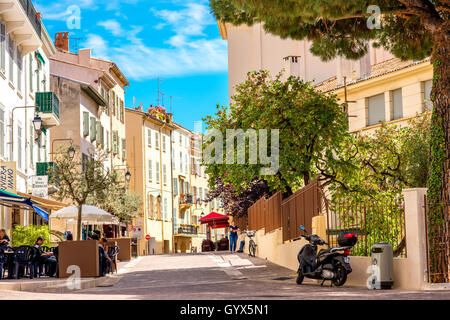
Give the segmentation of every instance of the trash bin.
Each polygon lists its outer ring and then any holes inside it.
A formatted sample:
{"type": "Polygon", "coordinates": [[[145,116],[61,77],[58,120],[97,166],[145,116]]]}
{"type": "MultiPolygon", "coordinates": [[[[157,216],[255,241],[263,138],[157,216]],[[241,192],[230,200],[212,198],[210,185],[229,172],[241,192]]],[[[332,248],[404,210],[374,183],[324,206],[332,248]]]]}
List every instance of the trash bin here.
{"type": "Polygon", "coordinates": [[[368,280],[368,284],[369,288],[374,289],[391,289],[393,282],[393,249],[392,245],[386,242],[381,242],[373,245],[371,249],[371,263],[372,273],[368,280]]]}

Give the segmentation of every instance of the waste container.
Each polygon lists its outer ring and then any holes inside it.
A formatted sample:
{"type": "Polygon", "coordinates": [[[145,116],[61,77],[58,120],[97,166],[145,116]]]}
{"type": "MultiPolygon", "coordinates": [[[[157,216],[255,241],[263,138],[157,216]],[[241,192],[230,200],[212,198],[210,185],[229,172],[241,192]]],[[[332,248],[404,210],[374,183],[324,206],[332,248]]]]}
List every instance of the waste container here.
{"type": "Polygon", "coordinates": [[[371,275],[368,280],[368,287],[372,289],[391,289],[394,281],[393,278],[393,249],[392,245],[386,242],[380,242],[373,245],[371,249],[371,275]]]}

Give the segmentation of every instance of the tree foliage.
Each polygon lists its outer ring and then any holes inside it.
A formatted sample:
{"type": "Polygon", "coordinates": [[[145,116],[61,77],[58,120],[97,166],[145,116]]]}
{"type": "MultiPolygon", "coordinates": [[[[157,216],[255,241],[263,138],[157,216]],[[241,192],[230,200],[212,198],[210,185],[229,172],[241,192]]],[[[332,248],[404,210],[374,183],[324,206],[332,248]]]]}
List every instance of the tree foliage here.
{"type": "Polygon", "coordinates": [[[116,173],[106,169],[105,164],[108,159],[108,153],[101,149],[89,150],[88,160],[84,160],[78,151],[73,158],[70,157],[68,149],[63,147],[58,150],[54,157],[54,163],[55,169],[49,173],[51,177],[50,182],[55,183],[58,187],[58,191],[56,195],[57,200],[62,201],[69,201],[78,206],[77,239],[81,240],[81,224],[82,220],[81,211],[82,205],[87,204],[89,199],[94,197],[102,201],[108,199],[108,193],[112,187],[118,184],[118,178],[116,173]]]}
{"type": "MultiPolygon", "coordinates": [[[[265,180],[270,190],[281,191],[288,195],[300,187],[309,183],[312,177],[319,173],[316,165],[320,160],[325,168],[331,163],[335,166],[347,166],[346,162],[335,158],[348,136],[345,114],[336,101],[336,97],[320,93],[314,90],[311,84],[303,81],[296,77],[290,77],[283,82],[281,73],[272,79],[267,71],[250,72],[247,80],[236,87],[236,93],[232,98],[233,102],[229,108],[219,106],[215,116],[209,116],[205,119],[208,129],[218,129],[226,138],[227,130],[241,129],[245,132],[250,129],[256,130],[259,139],[259,129],[279,129],[279,169],[276,174],[261,176],[260,171],[265,165],[260,162],[253,164],[249,161],[251,156],[246,148],[245,164],[234,164],[226,163],[224,154],[224,164],[219,163],[208,165],[206,171],[210,177],[210,185],[214,185],[217,177],[223,177],[224,183],[231,183],[237,193],[249,188],[250,184],[254,181],[265,180]]],[[[233,151],[237,159],[239,149],[233,151]]],[[[206,140],[204,144],[208,146],[212,141],[206,140]]],[[[331,175],[325,179],[334,179],[335,177],[331,175]]],[[[229,151],[224,141],[224,150],[229,151]]]]}

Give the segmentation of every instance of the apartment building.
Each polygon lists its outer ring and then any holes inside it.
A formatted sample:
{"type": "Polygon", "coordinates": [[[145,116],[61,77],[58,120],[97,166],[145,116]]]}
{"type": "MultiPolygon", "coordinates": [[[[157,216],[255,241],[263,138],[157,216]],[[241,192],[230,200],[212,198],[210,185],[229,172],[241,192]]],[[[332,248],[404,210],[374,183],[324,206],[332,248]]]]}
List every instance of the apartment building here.
{"type": "Polygon", "coordinates": [[[370,70],[370,66],[394,58],[391,54],[383,49],[374,48],[370,46],[369,53],[364,57],[356,61],[352,61],[339,57],[327,62],[322,61],[319,57],[313,55],[310,51],[311,43],[303,40],[282,39],[278,36],[265,32],[261,23],[256,23],[252,26],[242,25],[236,26],[218,21],[219,30],[222,37],[228,44],[229,78],[229,91],[230,99],[235,93],[235,86],[246,80],[248,71],[268,70],[273,77],[284,69],[286,77],[292,75],[317,84],[336,76],[341,81],[344,76],[349,76],[354,70],[358,77],[364,77],[370,70]]]}
{"type": "Polygon", "coordinates": [[[142,108],[134,109],[125,109],[126,127],[127,152],[128,166],[131,176],[128,188],[141,195],[142,205],[140,216],[133,221],[133,230],[132,237],[137,239],[139,254],[156,254],[172,252],[174,247],[173,234],[173,211],[175,201],[173,195],[172,156],[172,148],[171,141],[172,131],[176,129],[172,124],[172,117],[163,110],[157,107],[153,107],[144,112],[142,108]]]}
{"type": "Polygon", "coordinates": [[[55,42],[58,51],[51,59],[51,74],[55,82],[51,84],[58,88],[66,104],[74,104],[73,92],[64,88],[62,83],[67,81],[80,84],[83,93],[72,108],[64,107],[65,118],[64,125],[54,132],[53,139],[56,149],[58,144],[68,144],[72,141],[79,147],[84,158],[88,157],[93,146],[101,145],[111,153],[106,167],[112,170],[120,170],[125,177],[126,167],[125,111],[125,90],[129,86],[129,82],[114,62],[99,59],[92,57],[90,49],[80,49],[77,53],[69,52],[69,40],[67,32],[56,33],[55,42]],[[79,116],[74,117],[75,108],[79,110],[79,116]]]}
{"type": "Polygon", "coordinates": [[[348,102],[349,128],[350,132],[372,132],[381,126],[381,122],[403,126],[407,125],[409,120],[432,109],[431,96],[433,69],[429,58],[419,61],[402,61],[396,57],[371,66],[370,72],[363,78],[358,78],[354,70],[346,80],[345,85],[335,76],[317,85],[317,89],[327,93],[336,94],[340,102],[344,105],[348,102]]]}
{"type": "MultiPolygon", "coordinates": [[[[60,124],[59,109],[59,102],[54,93],[50,92],[50,67],[49,58],[55,54],[56,50],[42,22],[31,1],[27,0],[0,0],[0,163],[2,175],[0,189],[27,197],[33,192],[32,185],[32,180],[42,169],[42,164],[49,160],[50,146],[50,133],[60,124]],[[9,172],[7,185],[4,179],[4,172],[9,172]]],[[[27,210],[14,206],[10,207],[0,203],[0,228],[5,228],[9,234],[13,225],[47,224],[46,216],[41,216],[32,210],[27,210]]]]}

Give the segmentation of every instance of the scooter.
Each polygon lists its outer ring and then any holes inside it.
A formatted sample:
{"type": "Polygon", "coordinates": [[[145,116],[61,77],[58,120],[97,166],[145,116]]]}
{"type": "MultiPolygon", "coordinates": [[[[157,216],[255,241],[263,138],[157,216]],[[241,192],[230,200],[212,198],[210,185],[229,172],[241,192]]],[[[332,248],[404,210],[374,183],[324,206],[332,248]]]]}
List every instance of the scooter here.
{"type": "MultiPolygon", "coordinates": [[[[338,238],[338,243],[341,247],[336,247],[330,248],[329,244],[316,235],[302,235],[294,240],[304,238],[310,243],[303,246],[298,254],[299,267],[297,272],[298,276],[296,281],[298,285],[301,285],[305,277],[312,279],[322,280],[321,287],[327,279],[331,281],[331,286],[343,286],[347,279],[347,275],[352,272],[349,255],[350,251],[357,241],[357,236],[352,233],[341,233],[338,238]],[[318,246],[327,245],[329,249],[321,249],[317,255],[318,246]]],[[[301,225],[300,229],[306,232],[305,226],[301,225]]]]}

